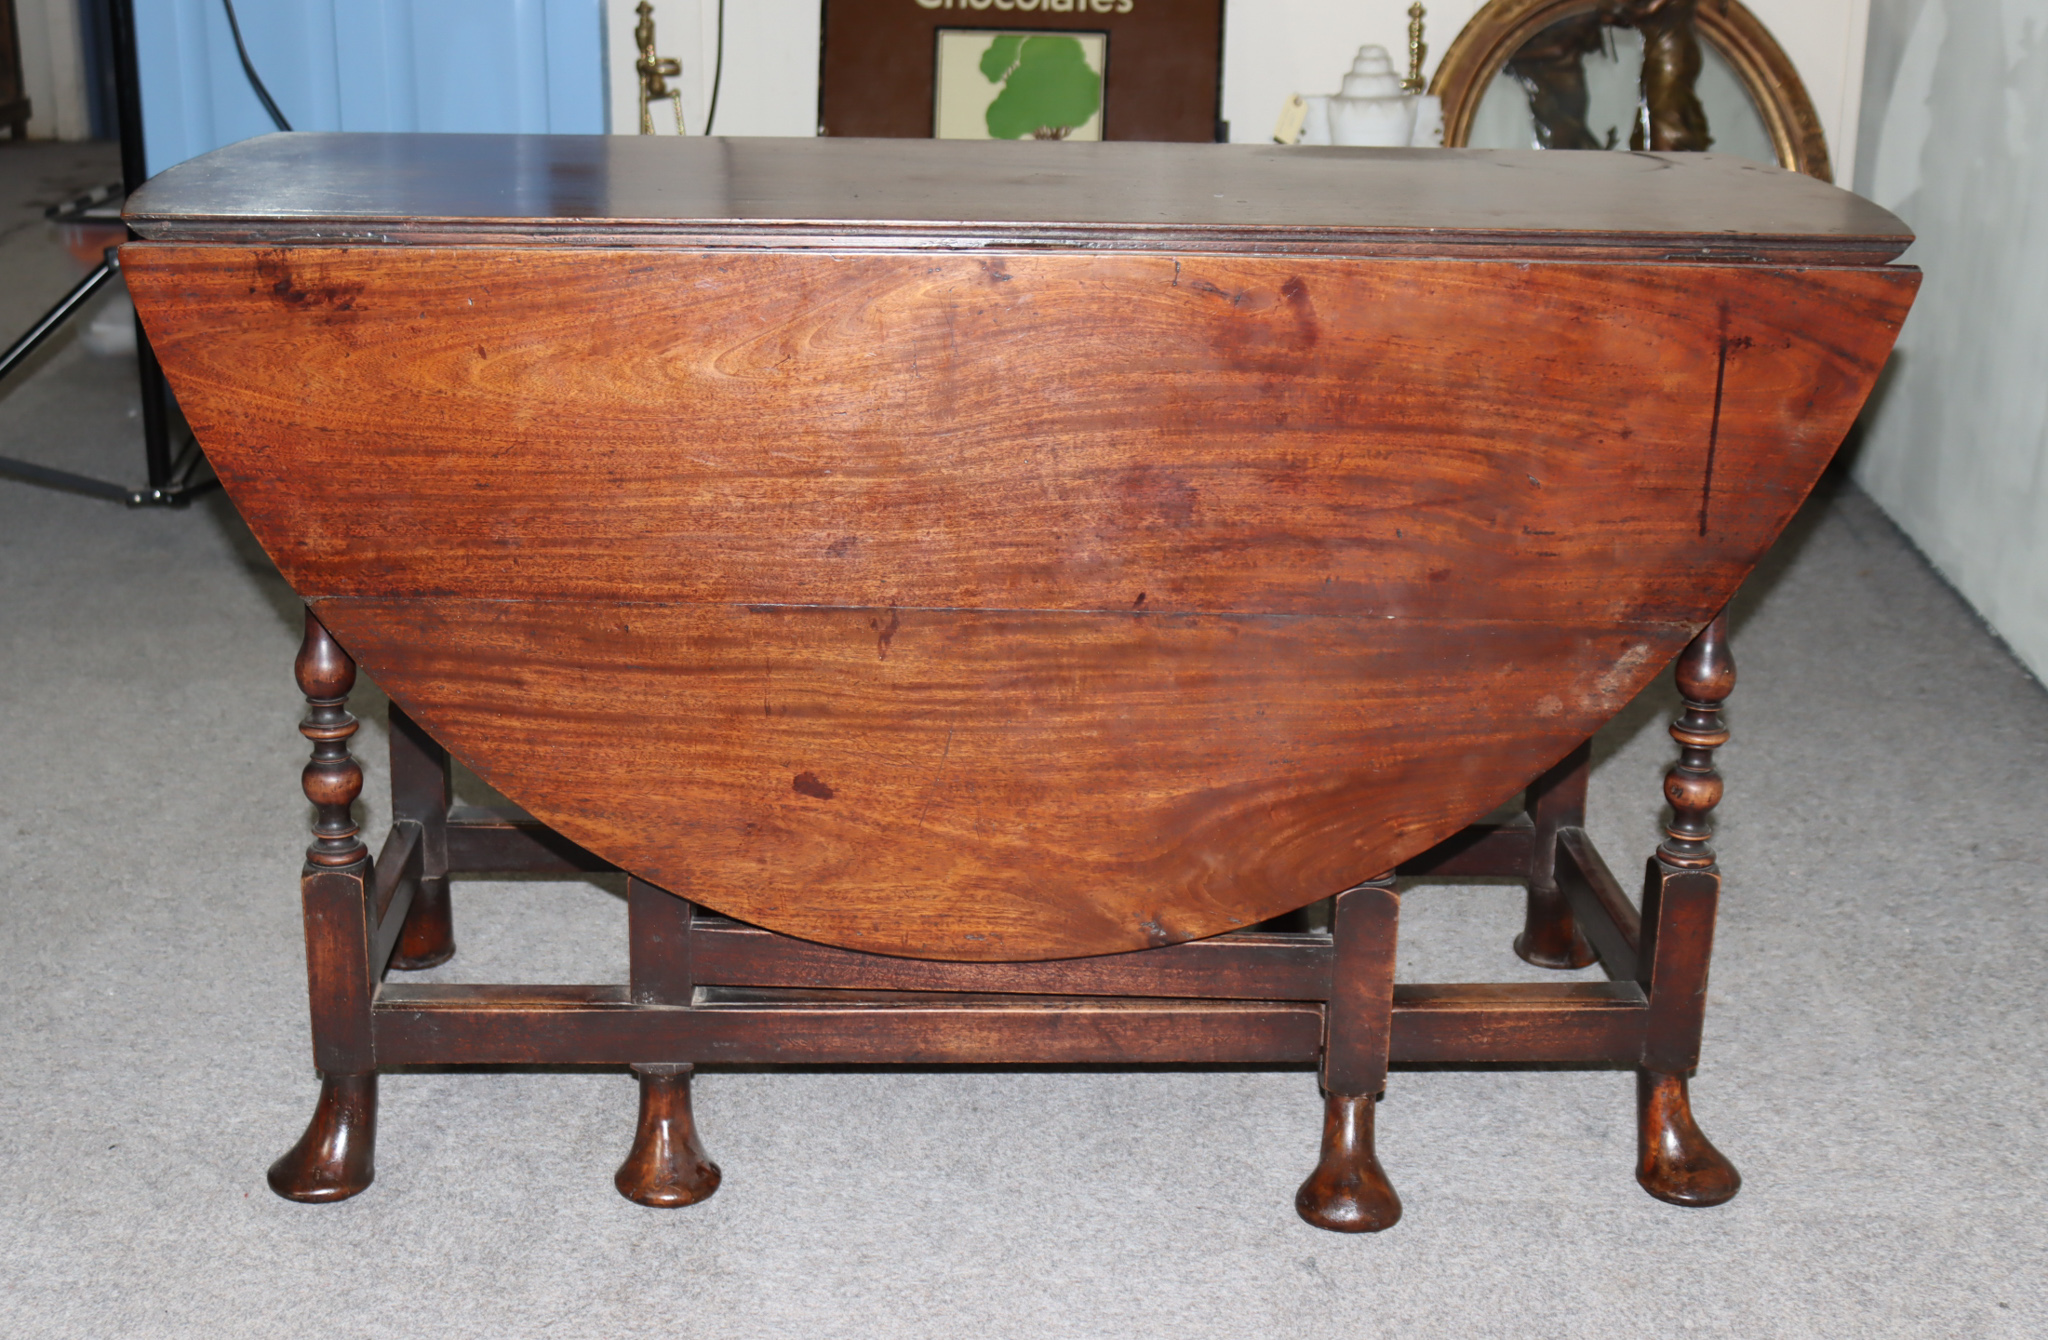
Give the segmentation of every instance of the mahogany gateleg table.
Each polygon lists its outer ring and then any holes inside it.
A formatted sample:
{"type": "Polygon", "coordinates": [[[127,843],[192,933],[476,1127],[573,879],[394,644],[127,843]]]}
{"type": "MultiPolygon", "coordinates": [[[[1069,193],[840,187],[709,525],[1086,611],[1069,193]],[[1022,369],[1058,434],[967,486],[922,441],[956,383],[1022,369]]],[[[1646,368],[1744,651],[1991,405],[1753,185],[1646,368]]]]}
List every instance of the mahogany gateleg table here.
{"type": "Polygon", "coordinates": [[[1690,1112],[1720,876],[1709,842],[1732,666],[1722,609],[1816,482],[1870,390],[1917,288],[1899,219],[1827,184],[1723,156],[1103,144],[302,134],[264,136],[177,166],[132,197],[123,267],[152,341],[226,491],[309,610],[299,667],[315,838],[301,875],[319,1105],[270,1185],[293,1200],[340,1200],[370,1185],[379,1069],[432,1064],[630,1065],[641,1083],[640,1126],[616,1184],[643,1205],[687,1205],[718,1185],[689,1113],[698,1063],[1316,1063],[1326,1099],[1321,1158],[1296,1197],[1309,1223],[1350,1232],[1389,1227],[1401,1207],[1373,1153],[1374,1105],[1391,1063],[1567,1063],[1638,1071],[1641,1185],[1680,1206],[1725,1202],[1740,1182],[1690,1112]],[[451,874],[612,869],[627,872],[631,959],[616,986],[419,985],[398,977],[452,955],[451,874]],[[1527,885],[1523,959],[1607,976],[1545,984],[1395,984],[1399,877],[1510,877],[1527,885]],[[1584,832],[1588,738],[1674,659],[1680,696],[1668,829],[1633,903],[1584,832]],[[360,664],[391,697],[393,826],[373,861],[351,814],[362,783],[345,702],[360,664]],[[451,805],[451,754],[522,807],[505,815],[451,805]],[[1523,820],[1478,822],[1519,793],[1523,820]]]}

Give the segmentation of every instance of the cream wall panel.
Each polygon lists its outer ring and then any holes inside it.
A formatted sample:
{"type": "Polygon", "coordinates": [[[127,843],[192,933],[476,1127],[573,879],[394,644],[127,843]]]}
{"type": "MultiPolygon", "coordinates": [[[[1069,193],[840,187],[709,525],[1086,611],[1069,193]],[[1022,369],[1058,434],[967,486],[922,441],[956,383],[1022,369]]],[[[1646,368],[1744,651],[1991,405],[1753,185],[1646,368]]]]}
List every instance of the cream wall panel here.
{"type": "Polygon", "coordinates": [[[75,0],[17,0],[16,17],[21,46],[25,90],[31,101],[31,117],[27,128],[30,139],[84,140],[91,132],[85,86],[82,36],[75,0]]]}
{"type": "Polygon", "coordinates": [[[1859,188],[1906,219],[1920,239],[1905,257],[1925,270],[1923,289],[1866,420],[1855,476],[2039,678],[2048,679],[2048,378],[2042,374],[2042,351],[2048,348],[2048,259],[2039,247],[2039,223],[2048,213],[2048,0],[1873,0],[1859,188]]]}

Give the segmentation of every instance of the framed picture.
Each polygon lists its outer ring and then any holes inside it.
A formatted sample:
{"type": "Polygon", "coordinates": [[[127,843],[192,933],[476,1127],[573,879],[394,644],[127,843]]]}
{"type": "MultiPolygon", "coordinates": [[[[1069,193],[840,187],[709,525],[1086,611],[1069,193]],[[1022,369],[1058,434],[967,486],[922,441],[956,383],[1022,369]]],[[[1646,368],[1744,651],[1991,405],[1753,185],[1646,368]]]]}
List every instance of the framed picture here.
{"type": "Polygon", "coordinates": [[[932,135],[941,139],[1102,139],[1102,103],[1107,35],[1093,32],[1007,31],[992,29],[939,29],[937,36],[932,135]]]}
{"type": "Polygon", "coordinates": [[[1227,137],[1219,119],[1223,0],[1009,0],[999,8],[996,0],[824,0],[820,88],[820,133],[841,136],[1209,141],[1227,137]]]}

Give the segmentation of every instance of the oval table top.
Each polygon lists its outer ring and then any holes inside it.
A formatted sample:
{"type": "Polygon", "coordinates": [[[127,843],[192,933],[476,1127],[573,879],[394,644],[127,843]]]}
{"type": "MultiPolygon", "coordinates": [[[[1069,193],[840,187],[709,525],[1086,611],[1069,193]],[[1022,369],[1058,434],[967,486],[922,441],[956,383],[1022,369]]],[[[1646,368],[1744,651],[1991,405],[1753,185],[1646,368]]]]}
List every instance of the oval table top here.
{"type": "Polygon", "coordinates": [[[183,407],[234,501],[293,586],[382,688],[485,779],[570,838],[656,884],[739,919],[834,945],[938,959],[1044,959],[1146,948],[1243,927],[1380,874],[1486,813],[1607,721],[1722,607],[1810,490],[1869,392],[1917,286],[1897,219],[1825,184],[1701,155],[1319,154],[1174,145],[957,146],[910,142],[617,140],[271,136],[173,169],[132,201],[127,281],[183,407]]]}

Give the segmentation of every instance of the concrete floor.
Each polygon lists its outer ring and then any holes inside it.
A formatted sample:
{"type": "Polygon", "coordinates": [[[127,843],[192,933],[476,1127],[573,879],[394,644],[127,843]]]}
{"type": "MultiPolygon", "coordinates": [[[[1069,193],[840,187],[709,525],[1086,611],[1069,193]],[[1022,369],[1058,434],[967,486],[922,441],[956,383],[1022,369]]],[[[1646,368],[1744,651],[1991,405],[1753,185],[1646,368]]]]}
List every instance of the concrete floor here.
{"type": "MultiPolygon", "coordinates": [[[[1688,1213],[1650,1201],[1632,1182],[1632,1078],[1607,1071],[1400,1071],[1381,1114],[1381,1154],[1408,1212],[1390,1233],[1355,1240],[1307,1229],[1290,1202],[1315,1153],[1320,1107],[1308,1071],[712,1071],[698,1080],[698,1119],[726,1183],[708,1204],[670,1213],[628,1205],[609,1185],[633,1129],[633,1085],[618,1072],[424,1072],[385,1078],[376,1186],[337,1207],[291,1206],[266,1191],[263,1168],[296,1137],[313,1103],[295,881],[308,813],[298,791],[297,604],[220,496],[182,512],[138,512],[0,481],[0,1331],[0,1336],[528,1336],[911,1337],[2038,1336],[2048,1332],[2043,968],[2048,968],[2048,699],[1860,494],[1831,487],[1806,510],[1736,607],[1737,689],[1719,845],[1728,878],[1696,1105],[1703,1125],[1748,1179],[1730,1206],[1688,1213]]],[[[617,885],[601,881],[459,883],[457,980],[619,980],[625,959],[617,885]]],[[[141,472],[131,359],[67,338],[0,394],[0,451],[126,480],[141,472]]],[[[35,145],[0,151],[0,327],[15,330],[69,283],[69,261],[26,204],[107,178],[107,154],[35,145]]],[[[1539,978],[1508,952],[1520,898],[1511,888],[1429,886],[1405,898],[1401,974],[1410,981],[1539,978]]],[[[1671,691],[1661,681],[1599,737],[1592,830],[1617,870],[1635,869],[1655,841],[1671,691]]],[[[382,702],[369,684],[358,691],[372,833],[381,831],[382,702]]]]}

